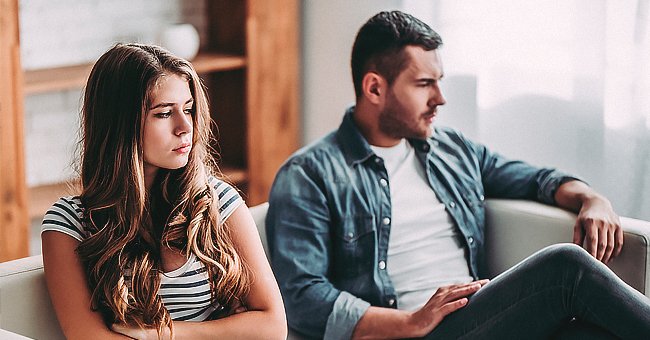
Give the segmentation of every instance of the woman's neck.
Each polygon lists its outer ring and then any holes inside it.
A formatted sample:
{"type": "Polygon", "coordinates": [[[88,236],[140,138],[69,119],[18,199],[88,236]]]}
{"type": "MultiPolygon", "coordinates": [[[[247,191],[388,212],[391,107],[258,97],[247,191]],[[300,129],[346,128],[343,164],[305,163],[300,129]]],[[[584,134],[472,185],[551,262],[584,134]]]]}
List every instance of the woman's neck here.
{"type": "Polygon", "coordinates": [[[145,187],[148,193],[150,191],[156,177],[159,168],[154,166],[145,164],[144,167],[144,173],[145,187]]]}

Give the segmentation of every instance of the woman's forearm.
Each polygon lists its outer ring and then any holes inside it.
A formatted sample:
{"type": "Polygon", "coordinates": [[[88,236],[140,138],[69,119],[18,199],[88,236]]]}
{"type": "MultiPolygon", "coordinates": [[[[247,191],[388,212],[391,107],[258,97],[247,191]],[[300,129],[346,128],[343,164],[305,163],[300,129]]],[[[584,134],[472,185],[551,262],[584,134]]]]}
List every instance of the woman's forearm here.
{"type": "Polygon", "coordinates": [[[179,340],[188,339],[240,338],[245,339],[286,339],[287,335],[287,327],[286,320],[283,314],[273,311],[247,311],[242,313],[236,314],[220,319],[201,322],[196,322],[174,321],[174,337],[179,340]]]}

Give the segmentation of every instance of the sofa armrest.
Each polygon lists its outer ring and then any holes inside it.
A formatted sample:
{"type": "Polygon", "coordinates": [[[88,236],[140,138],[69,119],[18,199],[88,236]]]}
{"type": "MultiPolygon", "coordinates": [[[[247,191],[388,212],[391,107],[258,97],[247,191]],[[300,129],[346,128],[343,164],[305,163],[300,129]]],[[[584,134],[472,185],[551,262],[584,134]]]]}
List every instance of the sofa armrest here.
{"type": "MultiPolygon", "coordinates": [[[[39,339],[64,339],[51,303],[46,286],[41,255],[37,255],[7,262],[0,263],[0,328],[32,338],[39,339]]],[[[5,339],[1,335],[0,339],[5,339]]]]}
{"type": "MultiPolygon", "coordinates": [[[[486,203],[486,250],[488,270],[488,276],[494,277],[538,250],[555,243],[572,242],[576,214],[554,207],[531,201],[517,200],[489,199],[486,203]]],[[[624,233],[624,246],[620,255],[611,261],[608,265],[617,275],[631,286],[650,297],[650,222],[631,218],[621,217],[621,222],[624,233]]]]}
{"type": "Polygon", "coordinates": [[[27,340],[32,339],[3,329],[0,329],[0,339],[7,340],[27,340]]]}

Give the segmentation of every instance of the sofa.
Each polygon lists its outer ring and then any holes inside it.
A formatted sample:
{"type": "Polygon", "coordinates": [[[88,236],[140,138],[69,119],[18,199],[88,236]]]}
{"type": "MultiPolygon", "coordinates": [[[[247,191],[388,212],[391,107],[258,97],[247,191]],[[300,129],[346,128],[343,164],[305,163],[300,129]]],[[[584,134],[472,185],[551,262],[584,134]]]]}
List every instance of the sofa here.
{"type": "MultiPolygon", "coordinates": [[[[486,203],[486,240],[489,271],[491,276],[495,276],[534,252],[548,245],[572,241],[572,229],[575,219],[575,214],[557,208],[530,201],[488,199],[486,203]]],[[[0,264],[0,339],[64,339],[48,296],[43,273],[42,257],[37,255],[0,264]]],[[[631,218],[621,217],[625,238],[623,252],[616,258],[609,265],[621,278],[637,290],[650,297],[650,222],[631,218]]],[[[266,203],[250,208],[258,228],[267,254],[264,220],[269,205],[266,203]]],[[[293,339],[300,339],[298,335],[291,333],[289,337],[293,339]]]]}

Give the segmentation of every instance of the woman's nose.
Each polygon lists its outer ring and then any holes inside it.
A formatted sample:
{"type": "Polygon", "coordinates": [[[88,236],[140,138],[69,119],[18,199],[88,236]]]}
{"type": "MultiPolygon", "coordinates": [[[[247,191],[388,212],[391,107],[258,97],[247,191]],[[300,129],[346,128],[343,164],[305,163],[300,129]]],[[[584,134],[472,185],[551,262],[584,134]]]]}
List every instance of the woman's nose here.
{"type": "Polygon", "coordinates": [[[186,113],[182,111],[181,112],[175,116],[179,117],[176,119],[176,123],[175,134],[179,136],[183,134],[190,133],[192,132],[193,125],[192,124],[192,115],[186,113]]]}

